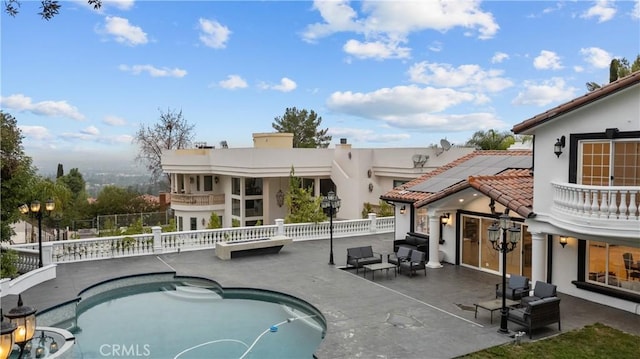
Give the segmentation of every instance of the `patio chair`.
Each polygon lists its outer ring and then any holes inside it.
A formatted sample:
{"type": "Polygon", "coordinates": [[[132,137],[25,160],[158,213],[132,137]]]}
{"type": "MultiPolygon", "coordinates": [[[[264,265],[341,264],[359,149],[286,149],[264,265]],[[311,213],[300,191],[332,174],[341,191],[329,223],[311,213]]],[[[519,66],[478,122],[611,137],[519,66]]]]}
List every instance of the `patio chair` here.
{"type": "Polygon", "coordinates": [[[411,249],[407,247],[398,247],[398,248],[397,252],[393,253],[387,255],[387,262],[399,266],[401,262],[403,262],[409,260],[411,255],[412,249],[411,249]]]}
{"type": "Polygon", "coordinates": [[[557,297],[557,286],[552,284],[540,281],[536,281],[532,295],[522,297],[521,302],[522,306],[527,304],[541,299],[553,297],[557,297]]]}
{"type": "Polygon", "coordinates": [[[410,257],[408,261],[404,261],[400,262],[399,269],[400,273],[402,273],[404,269],[407,269],[410,277],[412,277],[414,273],[418,270],[424,270],[426,275],[426,254],[423,252],[417,250],[413,250],[410,257]]]}
{"type": "MultiPolygon", "coordinates": [[[[528,277],[517,275],[511,275],[507,282],[507,285],[505,293],[507,299],[514,300],[520,300],[523,296],[527,296],[530,290],[529,279],[528,277]]],[[[496,286],[496,298],[502,297],[502,284],[498,283],[496,286]]]]}
{"type": "Polygon", "coordinates": [[[630,277],[633,281],[634,278],[640,280],[640,263],[636,264],[634,261],[633,254],[629,252],[623,254],[624,268],[625,266],[627,281],[630,277]]]}

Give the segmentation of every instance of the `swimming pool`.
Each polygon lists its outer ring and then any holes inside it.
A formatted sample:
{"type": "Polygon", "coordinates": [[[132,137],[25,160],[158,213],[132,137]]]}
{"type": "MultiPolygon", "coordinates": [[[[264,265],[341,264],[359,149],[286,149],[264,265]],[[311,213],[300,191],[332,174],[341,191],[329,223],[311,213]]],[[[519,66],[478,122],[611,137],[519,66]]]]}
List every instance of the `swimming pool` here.
{"type": "Polygon", "coordinates": [[[313,306],[297,298],[281,293],[257,289],[239,288],[223,288],[213,282],[195,278],[176,278],[175,280],[119,286],[110,281],[107,285],[113,289],[93,291],[97,294],[83,295],[77,305],[75,319],[61,325],[76,335],[74,358],[135,357],[186,359],[197,358],[311,358],[323,339],[326,329],[326,321],[320,312],[313,306]]]}

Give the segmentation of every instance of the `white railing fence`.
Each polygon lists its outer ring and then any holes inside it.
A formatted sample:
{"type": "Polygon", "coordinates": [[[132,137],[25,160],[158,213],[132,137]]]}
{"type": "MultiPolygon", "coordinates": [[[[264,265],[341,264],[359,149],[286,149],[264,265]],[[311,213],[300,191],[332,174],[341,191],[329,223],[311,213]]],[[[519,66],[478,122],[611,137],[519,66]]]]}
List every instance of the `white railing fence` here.
{"type": "MultiPolygon", "coordinates": [[[[59,241],[42,243],[43,264],[74,262],[136,256],[215,248],[216,243],[223,241],[238,241],[273,237],[277,235],[283,235],[291,238],[295,241],[325,239],[330,236],[330,222],[291,224],[284,224],[284,220],[278,219],[275,225],[270,225],[162,233],[160,227],[152,227],[152,233],[133,235],[59,241]]],[[[333,221],[333,238],[367,235],[378,233],[392,233],[394,229],[394,217],[376,218],[376,214],[369,214],[368,219],[333,221]]],[[[17,252],[20,273],[24,273],[37,268],[38,250],[38,244],[30,243],[10,246],[17,252]]]]}
{"type": "Polygon", "coordinates": [[[560,183],[552,182],[554,193],[553,195],[554,207],[557,211],[563,212],[578,217],[618,220],[624,222],[632,222],[637,224],[640,219],[640,187],[636,186],[591,186],[566,183],[560,183]]]}

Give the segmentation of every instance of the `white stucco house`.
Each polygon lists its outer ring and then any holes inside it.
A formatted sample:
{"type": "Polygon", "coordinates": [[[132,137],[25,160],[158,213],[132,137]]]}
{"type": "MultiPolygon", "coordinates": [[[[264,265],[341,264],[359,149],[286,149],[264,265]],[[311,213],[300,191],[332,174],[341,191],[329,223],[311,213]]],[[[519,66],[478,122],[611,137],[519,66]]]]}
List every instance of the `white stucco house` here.
{"type": "Polygon", "coordinates": [[[276,218],[285,218],[288,210],[283,200],[288,190],[290,172],[293,167],[296,176],[302,178],[304,187],[312,187],[314,196],[322,196],[333,190],[342,200],[337,216],[342,219],[362,218],[362,212],[365,203],[378,204],[380,195],[394,187],[420,176],[474,150],[468,147],[364,148],[354,148],[344,139],[330,148],[293,148],[292,134],[282,133],[257,133],[253,135],[254,146],[250,148],[218,148],[202,145],[192,149],[170,150],[163,153],[161,162],[163,171],[171,177],[170,201],[177,220],[178,230],[195,230],[207,228],[212,211],[219,216],[224,227],[231,227],[234,223],[241,226],[252,226],[259,222],[263,224],[273,224],[276,218]]]}
{"type": "Polygon", "coordinates": [[[514,133],[534,135],[534,189],[533,210],[535,216],[525,221],[533,238],[533,278],[545,278],[558,286],[558,291],[640,314],[640,71],[628,76],[513,126],[514,133]]]}
{"type": "Polygon", "coordinates": [[[480,151],[472,153],[383,194],[381,198],[394,204],[396,208],[396,239],[401,239],[408,233],[429,237],[429,268],[440,267],[439,255],[446,262],[498,274],[506,267],[508,273],[528,276],[532,282],[541,281],[555,284],[560,292],[640,314],[640,71],[629,76],[524,121],[514,126],[513,133],[534,136],[532,151],[480,151]],[[508,253],[506,264],[488,241],[488,227],[505,211],[521,231],[518,249],[508,253]],[[506,160],[515,156],[529,157],[529,162],[506,160]],[[489,163],[493,168],[489,170],[474,167],[486,167],[489,163]],[[496,156],[502,156],[503,161],[495,161],[496,156]]]}

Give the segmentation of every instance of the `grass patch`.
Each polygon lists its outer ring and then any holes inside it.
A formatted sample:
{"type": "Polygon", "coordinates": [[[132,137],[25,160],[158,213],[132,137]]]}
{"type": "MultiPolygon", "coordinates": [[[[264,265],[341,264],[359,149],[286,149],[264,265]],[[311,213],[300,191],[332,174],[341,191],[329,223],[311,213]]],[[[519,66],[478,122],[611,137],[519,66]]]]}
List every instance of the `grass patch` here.
{"type": "Polygon", "coordinates": [[[519,345],[511,343],[490,348],[461,357],[467,359],[504,358],[515,358],[519,359],[532,358],[538,359],[543,358],[569,358],[573,359],[580,358],[605,358],[636,359],[640,357],[640,337],[597,323],[584,327],[584,328],[563,333],[551,338],[532,342],[523,343],[519,345]]]}

